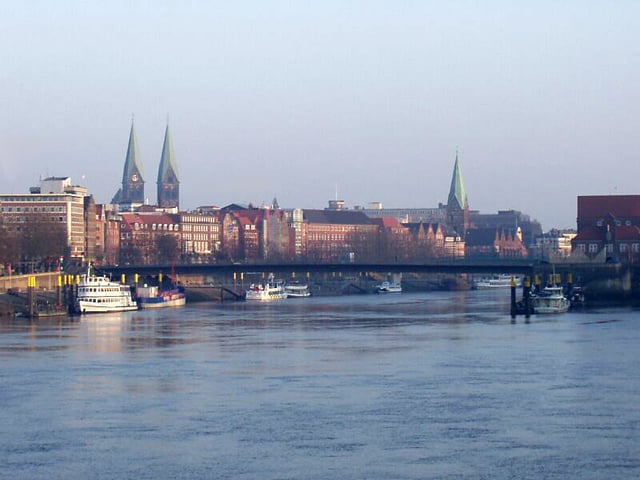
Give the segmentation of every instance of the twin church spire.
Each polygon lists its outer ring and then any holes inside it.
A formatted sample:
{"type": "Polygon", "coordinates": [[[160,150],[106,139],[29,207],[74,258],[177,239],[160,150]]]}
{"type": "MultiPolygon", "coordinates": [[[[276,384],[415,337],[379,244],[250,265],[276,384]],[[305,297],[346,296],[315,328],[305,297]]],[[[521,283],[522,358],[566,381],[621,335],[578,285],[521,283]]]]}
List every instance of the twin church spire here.
{"type": "MultiPolygon", "coordinates": [[[[118,204],[141,205],[145,203],[143,170],[138,148],[136,133],[132,121],[122,180],[122,186],[111,201],[118,204]]],[[[179,208],[179,183],[177,166],[169,126],[166,126],[164,141],[157,180],[157,205],[164,208],[179,208]]]]}

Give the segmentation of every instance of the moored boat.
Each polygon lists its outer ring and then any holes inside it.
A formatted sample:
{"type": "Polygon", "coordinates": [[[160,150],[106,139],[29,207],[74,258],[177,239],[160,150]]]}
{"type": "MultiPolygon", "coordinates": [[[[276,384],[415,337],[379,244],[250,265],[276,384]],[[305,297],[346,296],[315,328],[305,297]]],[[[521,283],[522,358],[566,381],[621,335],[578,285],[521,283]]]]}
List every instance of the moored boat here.
{"type": "Polygon", "coordinates": [[[549,286],[532,296],[532,303],[535,314],[549,314],[564,313],[568,311],[570,307],[570,301],[565,296],[561,286],[549,286]]]}
{"type": "Polygon", "coordinates": [[[496,276],[478,279],[473,282],[473,288],[478,289],[510,288],[512,285],[512,280],[515,280],[517,288],[522,286],[522,278],[509,275],[496,275],[496,276]]]}
{"type": "Polygon", "coordinates": [[[246,300],[268,301],[275,300],[286,299],[287,295],[285,291],[283,282],[271,280],[265,283],[255,283],[250,286],[245,295],[246,300]]]}
{"type": "Polygon", "coordinates": [[[138,304],[133,298],[130,286],[118,283],[105,276],[99,276],[91,273],[91,267],[89,266],[86,273],[81,276],[77,291],[77,295],[75,301],[75,308],[78,313],[99,313],[129,311],[138,309],[138,304]]]}
{"type": "Polygon", "coordinates": [[[308,285],[304,284],[285,284],[285,292],[288,298],[301,298],[310,297],[311,293],[308,287],[308,285]]]}
{"type": "Polygon", "coordinates": [[[376,287],[376,291],[379,293],[400,293],[402,292],[402,288],[400,283],[398,283],[385,281],[376,287]]]}
{"type": "Polygon", "coordinates": [[[139,304],[140,308],[144,309],[153,308],[175,307],[184,306],[186,303],[186,297],[184,289],[182,286],[174,286],[171,288],[161,288],[157,286],[146,286],[139,287],[136,292],[136,298],[139,304]]]}

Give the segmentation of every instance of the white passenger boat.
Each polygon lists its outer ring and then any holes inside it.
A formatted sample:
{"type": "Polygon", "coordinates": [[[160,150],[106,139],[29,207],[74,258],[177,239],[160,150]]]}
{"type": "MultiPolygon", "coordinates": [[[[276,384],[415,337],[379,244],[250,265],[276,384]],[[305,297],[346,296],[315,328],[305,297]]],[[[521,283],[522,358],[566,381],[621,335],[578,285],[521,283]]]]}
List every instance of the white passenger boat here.
{"type": "Polygon", "coordinates": [[[285,285],[286,298],[301,298],[310,297],[311,293],[308,287],[308,285],[304,284],[289,284],[285,285]]]}
{"type": "Polygon", "coordinates": [[[186,297],[184,288],[180,286],[176,286],[166,289],[155,286],[146,286],[137,288],[136,297],[138,303],[141,309],[175,307],[184,306],[186,303],[186,297]]]}
{"type": "Polygon", "coordinates": [[[537,293],[531,297],[535,314],[549,314],[564,313],[568,311],[570,307],[570,302],[563,293],[562,287],[558,286],[549,286],[544,288],[541,292],[537,293]]]}
{"type": "Polygon", "coordinates": [[[398,283],[385,281],[376,287],[376,291],[379,293],[400,293],[402,292],[402,288],[400,283],[398,283]]]}
{"type": "Polygon", "coordinates": [[[496,276],[484,278],[479,279],[473,282],[473,287],[477,289],[511,288],[512,280],[516,280],[516,287],[522,287],[522,278],[509,275],[496,275],[496,276]]]}
{"type": "Polygon", "coordinates": [[[271,280],[265,283],[257,283],[251,284],[250,288],[246,292],[246,300],[268,301],[275,300],[286,299],[287,295],[284,286],[284,282],[271,280]]]}
{"type": "Polygon", "coordinates": [[[113,281],[109,278],[105,276],[98,276],[91,273],[91,268],[88,266],[87,273],[82,275],[78,286],[75,304],[76,311],[80,313],[98,313],[128,311],[138,309],[138,304],[133,298],[130,286],[113,281]]]}

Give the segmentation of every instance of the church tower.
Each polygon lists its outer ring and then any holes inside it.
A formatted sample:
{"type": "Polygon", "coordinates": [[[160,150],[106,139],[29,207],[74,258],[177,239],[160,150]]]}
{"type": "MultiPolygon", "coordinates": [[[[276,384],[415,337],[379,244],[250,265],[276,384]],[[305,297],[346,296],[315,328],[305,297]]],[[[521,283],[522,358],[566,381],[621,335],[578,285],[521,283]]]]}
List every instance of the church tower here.
{"type": "Polygon", "coordinates": [[[165,132],[164,143],[158,172],[157,183],[157,196],[158,206],[164,208],[179,208],[179,185],[178,174],[174,150],[168,124],[165,132]]]}
{"type": "Polygon", "coordinates": [[[145,199],[144,190],[144,183],[142,166],[140,158],[134,126],[132,121],[122,180],[122,185],[111,202],[119,204],[143,204],[145,199]]]}
{"type": "Polygon", "coordinates": [[[452,178],[446,211],[447,219],[446,223],[448,227],[453,229],[458,235],[464,239],[466,233],[469,228],[469,206],[458,156],[458,152],[456,150],[456,156],[452,178]]]}

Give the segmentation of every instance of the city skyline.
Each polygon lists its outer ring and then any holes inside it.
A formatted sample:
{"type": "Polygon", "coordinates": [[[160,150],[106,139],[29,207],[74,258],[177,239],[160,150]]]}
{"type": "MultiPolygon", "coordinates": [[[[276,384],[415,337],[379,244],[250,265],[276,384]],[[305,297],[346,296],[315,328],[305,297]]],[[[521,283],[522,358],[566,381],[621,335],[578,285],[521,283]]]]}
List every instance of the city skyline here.
{"type": "Polygon", "coordinates": [[[321,5],[292,5],[280,2],[204,3],[151,2],[102,4],[91,2],[8,4],[0,22],[6,37],[0,86],[6,93],[1,121],[0,191],[10,193],[25,192],[43,176],[67,176],[87,187],[99,203],[108,203],[119,186],[133,112],[147,188],[145,195],[155,204],[153,178],[160,162],[165,128],[169,122],[180,176],[181,209],[191,209],[203,204],[269,203],[274,196],[284,207],[321,208],[337,193],[350,207],[380,200],[386,207],[434,207],[446,201],[457,148],[471,208],[486,213],[504,209],[520,210],[550,228],[575,228],[576,197],[591,194],[636,194],[638,140],[632,129],[640,107],[632,101],[638,79],[637,38],[640,6],[627,0],[608,7],[596,2],[537,3],[530,7],[498,1],[477,5],[469,1],[443,5],[438,2],[331,2],[321,5]]]}

